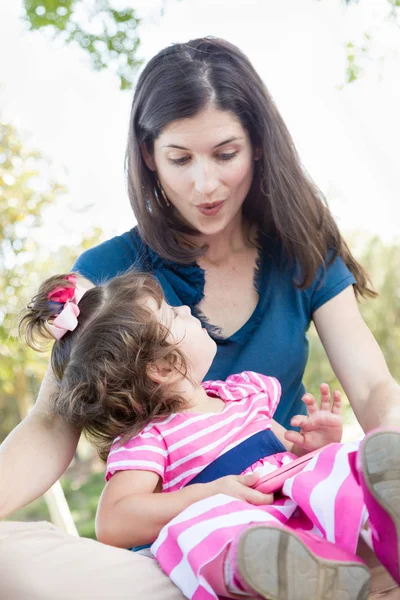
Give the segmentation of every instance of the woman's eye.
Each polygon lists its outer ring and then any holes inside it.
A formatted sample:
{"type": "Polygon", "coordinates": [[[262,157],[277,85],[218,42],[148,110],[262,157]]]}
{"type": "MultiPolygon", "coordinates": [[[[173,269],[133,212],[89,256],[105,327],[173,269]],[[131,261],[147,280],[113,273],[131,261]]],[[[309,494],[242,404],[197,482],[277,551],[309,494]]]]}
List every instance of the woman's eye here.
{"type": "Polygon", "coordinates": [[[184,156],[186,157],[180,157],[175,159],[173,158],[169,158],[169,162],[172,164],[177,166],[184,165],[190,160],[190,157],[184,156]]]}
{"type": "Polygon", "coordinates": [[[227,161],[231,160],[237,155],[237,151],[230,153],[222,153],[217,155],[218,159],[223,161],[227,161]]]}

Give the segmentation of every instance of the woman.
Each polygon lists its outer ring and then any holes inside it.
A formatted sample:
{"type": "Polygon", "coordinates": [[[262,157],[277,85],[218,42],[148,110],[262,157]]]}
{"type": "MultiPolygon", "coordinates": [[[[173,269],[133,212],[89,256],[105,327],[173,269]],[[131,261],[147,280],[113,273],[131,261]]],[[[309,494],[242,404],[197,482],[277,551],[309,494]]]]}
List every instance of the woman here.
{"type": "MultiPolygon", "coordinates": [[[[275,417],[283,426],[301,409],[302,377],[307,358],[306,330],[313,319],[331,363],[364,430],[399,422],[400,389],[391,377],[378,346],[359,314],[355,295],[373,295],[364,272],[346,246],[325,203],[303,171],[288,132],[265,87],[247,59],[237,48],[221,40],[202,39],[164,49],[148,63],[138,82],[133,101],[127,155],[129,193],[138,227],[83,254],[72,268],[81,274],[80,284],[87,288],[130,268],[134,264],[156,275],[171,305],[188,304],[208,327],[218,344],[217,358],[207,377],[217,379],[248,368],[280,379],[284,393],[275,417]]],[[[76,540],[48,530],[39,535],[24,528],[23,545],[3,527],[9,548],[28,558],[30,534],[36,560],[28,559],[17,582],[30,581],[30,597],[131,598],[179,598],[179,593],[172,588],[149,559],[86,540],[76,540]],[[40,577],[53,565],[54,585],[40,577]]],[[[46,375],[34,410],[4,442],[0,457],[0,518],[38,497],[64,472],[74,454],[80,432],[67,427],[52,413],[51,396],[56,389],[51,372],[46,375]]],[[[18,597],[15,577],[8,571],[7,598],[18,597]]],[[[7,553],[8,564],[14,559],[7,553]]]]}

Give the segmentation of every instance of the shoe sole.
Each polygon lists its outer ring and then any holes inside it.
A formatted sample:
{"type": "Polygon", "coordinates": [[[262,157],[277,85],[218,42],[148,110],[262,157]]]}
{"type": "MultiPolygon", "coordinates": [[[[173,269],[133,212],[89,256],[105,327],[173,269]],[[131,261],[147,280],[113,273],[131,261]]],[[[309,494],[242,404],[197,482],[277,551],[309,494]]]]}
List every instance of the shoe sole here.
{"type": "Polygon", "coordinates": [[[310,551],[296,535],[289,530],[271,526],[266,527],[256,526],[244,532],[239,541],[237,557],[239,572],[248,585],[262,597],[272,600],[368,600],[370,584],[370,574],[367,566],[357,562],[332,561],[318,557],[310,551]]]}
{"type": "Polygon", "coordinates": [[[369,491],[378,504],[385,510],[392,520],[396,530],[398,544],[397,551],[400,558],[400,432],[395,430],[390,430],[374,432],[367,438],[362,446],[361,454],[364,478],[369,491]]]}

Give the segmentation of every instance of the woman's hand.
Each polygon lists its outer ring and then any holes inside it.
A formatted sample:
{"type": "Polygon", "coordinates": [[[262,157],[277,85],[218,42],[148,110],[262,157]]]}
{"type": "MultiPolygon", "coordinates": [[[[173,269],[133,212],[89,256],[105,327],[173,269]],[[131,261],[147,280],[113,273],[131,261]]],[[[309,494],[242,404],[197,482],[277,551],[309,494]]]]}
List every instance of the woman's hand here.
{"type": "Polygon", "coordinates": [[[302,399],[307,407],[307,415],[300,415],[294,416],[291,420],[291,426],[300,427],[300,432],[288,430],[285,434],[285,439],[299,447],[300,452],[293,449],[294,453],[300,455],[320,448],[332,442],[340,442],[342,437],[343,429],[342,418],[341,414],[342,410],[342,400],[340,391],[334,391],[332,402],[329,386],[323,382],[320,387],[320,406],[316,401],[314,396],[307,392],[302,399]]]}
{"type": "Polygon", "coordinates": [[[265,494],[252,488],[260,478],[257,472],[238,476],[231,475],[220,478],[205,485],[208,485],[212,491],[212,495],[219,494],[219,493],[228,495],[247,502],[254,505],[268,505],[272,503],[274,498],[272,494],[265,494]]]}

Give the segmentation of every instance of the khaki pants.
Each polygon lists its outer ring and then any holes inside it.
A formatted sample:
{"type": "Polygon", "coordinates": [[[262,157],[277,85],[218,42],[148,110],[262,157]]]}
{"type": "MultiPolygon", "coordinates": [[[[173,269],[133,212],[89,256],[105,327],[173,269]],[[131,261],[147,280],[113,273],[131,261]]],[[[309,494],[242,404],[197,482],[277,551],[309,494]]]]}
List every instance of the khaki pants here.
{"type": "MultiPolygon", "coordinates": [[[[162,572],[154,560],[128,551],[111,547],[89,539],[73,537],[64,533],[49,523],[28,523],[0,522],[0,600],[183,600],[183,596],[162,572]]],[[[392,589],[394,584],[381,566],[372,566],[372,588],[371,599],[400,600],[400,588],[392,589]]]]}

